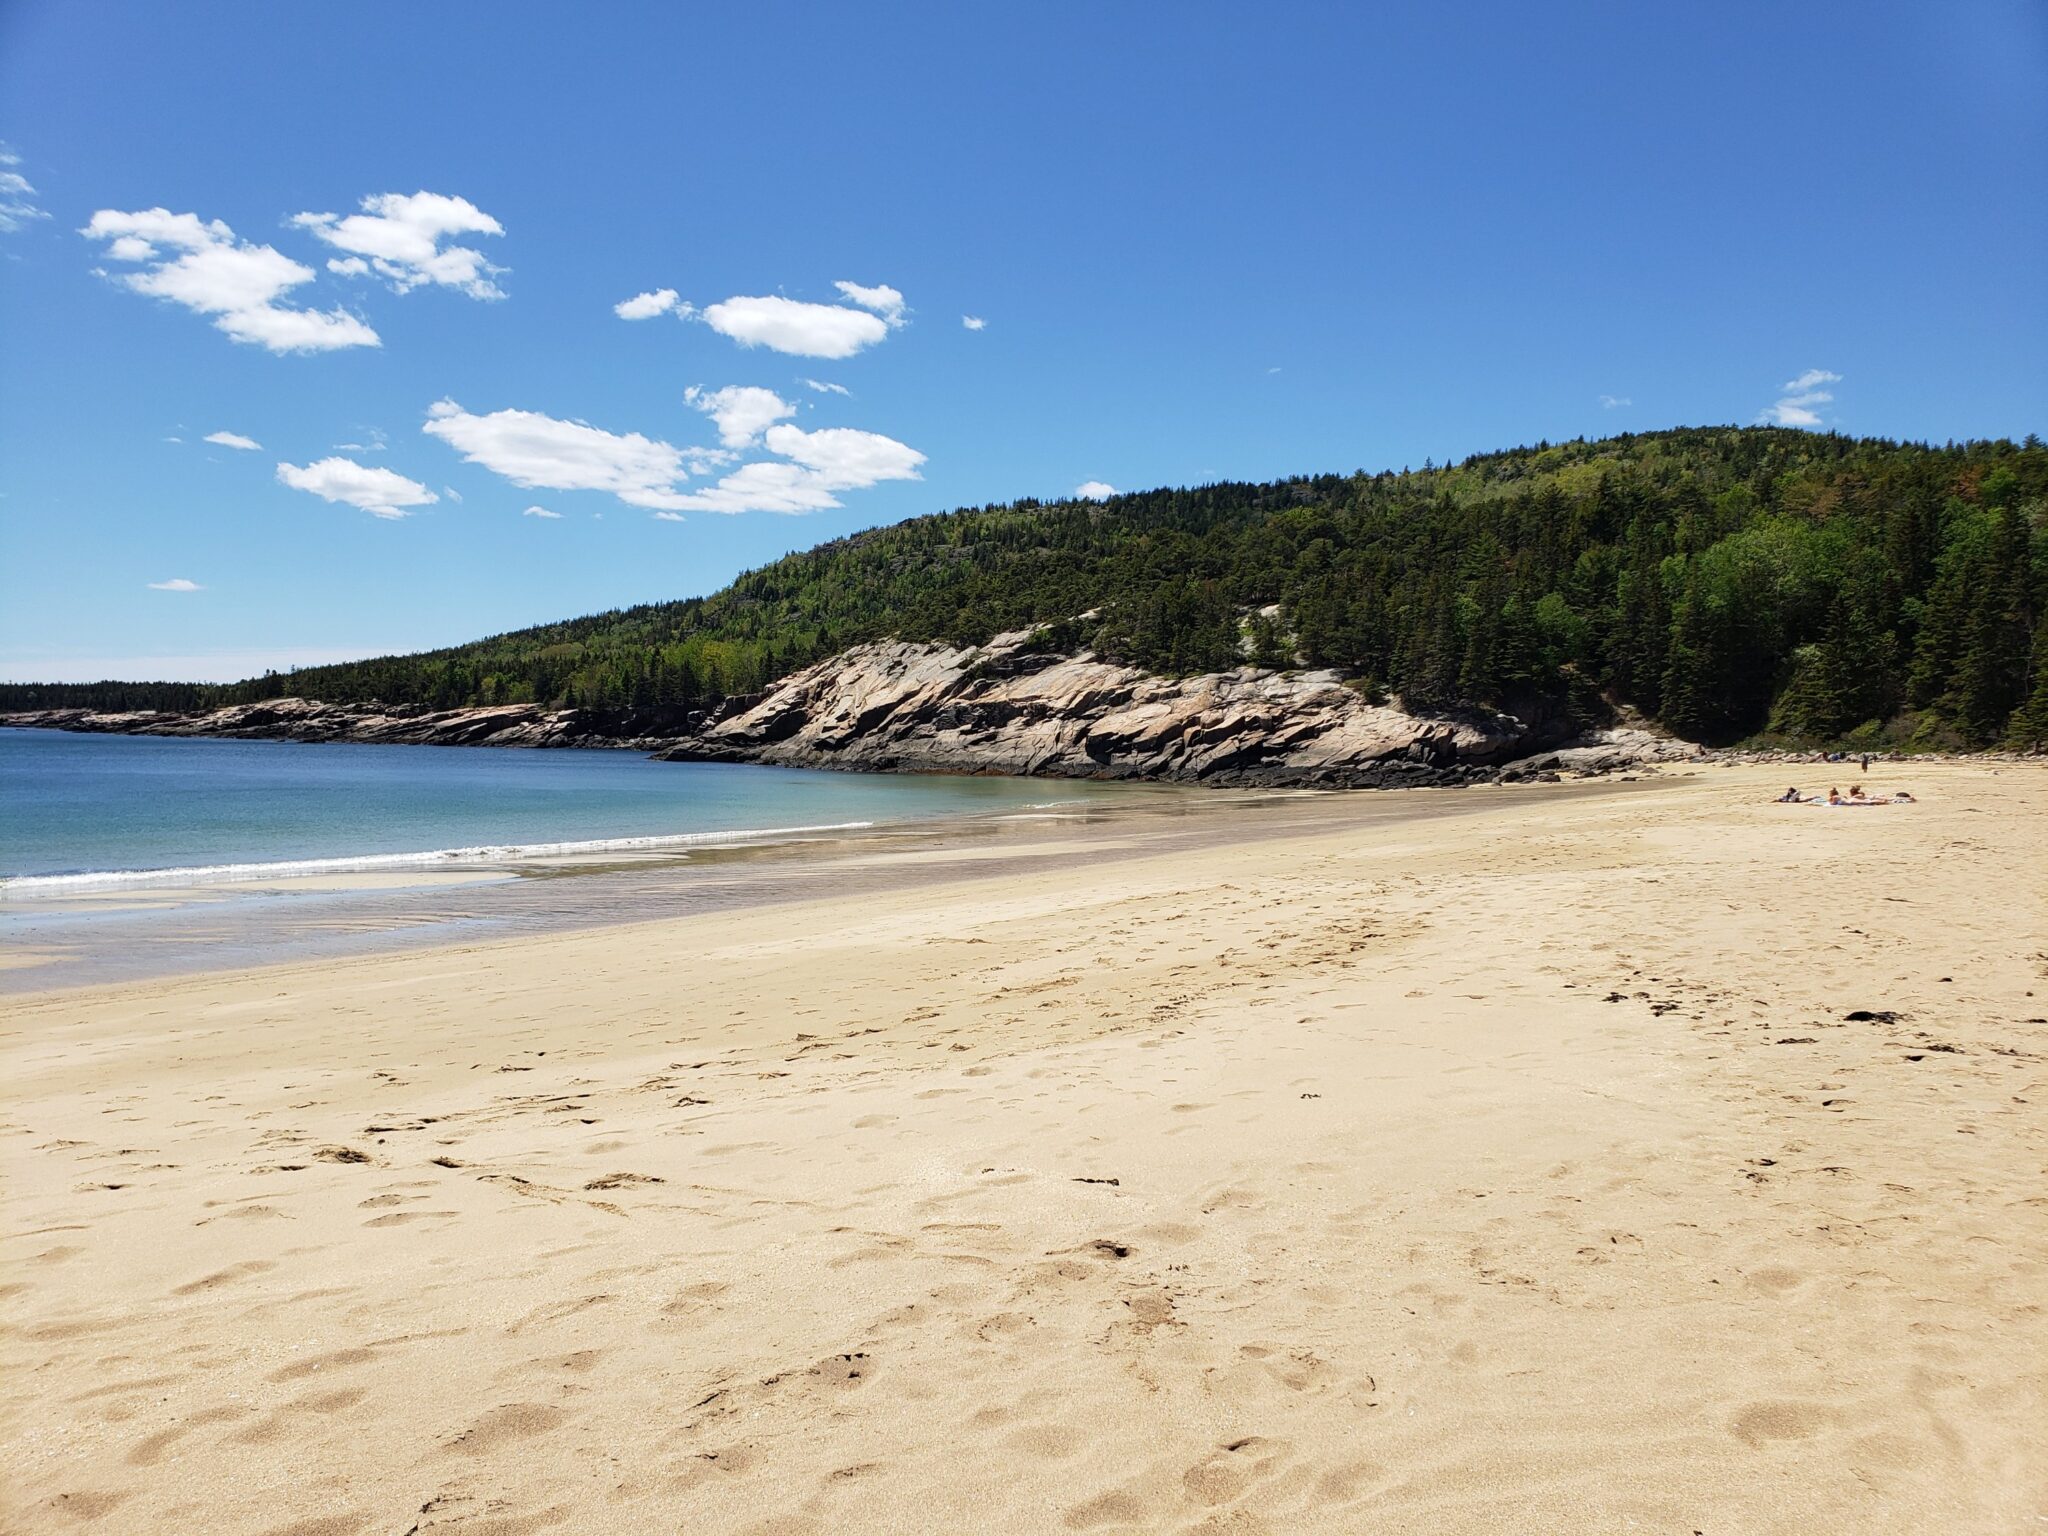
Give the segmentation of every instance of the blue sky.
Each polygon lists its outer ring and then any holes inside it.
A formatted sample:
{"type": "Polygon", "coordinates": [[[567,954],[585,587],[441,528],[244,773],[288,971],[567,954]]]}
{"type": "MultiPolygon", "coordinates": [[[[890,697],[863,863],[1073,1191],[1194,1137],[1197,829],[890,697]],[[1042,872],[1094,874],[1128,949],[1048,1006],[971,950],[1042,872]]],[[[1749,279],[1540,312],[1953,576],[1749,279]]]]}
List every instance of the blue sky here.
{"type": "Polygon", "coordinates": [[[2048,430],[2048,19],[2038,3],[1652,6],[968,6],[92,5],[13,0],[0,13],[0,337],[0,677],[241,676],[275,665],[451,643],[536,621],[713,590],[740,569],[860,528],[966,503],[1436,461],[1524,441],[1757,418],[1932,440],[2048,430]]]}

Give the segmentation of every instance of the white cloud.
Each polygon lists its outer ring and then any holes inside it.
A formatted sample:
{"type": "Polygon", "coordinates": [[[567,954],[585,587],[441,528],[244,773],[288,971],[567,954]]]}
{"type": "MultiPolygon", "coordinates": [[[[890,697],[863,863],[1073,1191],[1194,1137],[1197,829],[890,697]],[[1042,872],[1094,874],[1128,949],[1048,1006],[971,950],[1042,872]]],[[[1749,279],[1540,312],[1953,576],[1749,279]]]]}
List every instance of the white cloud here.
{"type": "Polygon", "coordinates": [[[329,269],[339,275],[360,276],[373,271],[401,294],[425,285],[450,286],[476,299],[504,299],[505,293],[490,279],[505,269],[492,265],[478,248],[444,243],[449,237],[472,234],[503,235],[503,225],[465,199],[422,191],[411,195],[388,193],[363,197],[358,214],[300,213],[290,222],[349,255],[329,261],[329,269]]]}
{"type": "Polygon", "coordinates": [[[1628,397],[1619,397],[1603,393],[1599,398],[1599,402],[1603,409],[1614,409],[1632,406],[1632,399],[1628,397]]]}
{"type": "Polygon", "coordinates": [[[1825,424],[1814,407],[1833,403],[1835,395],[1819,386],[1841,382],[1842,375],[1823,369],[1809,369],[1782,385],[1783,395],[1756,418],[1760,424],[1799,428],[1818,428],[1825,424]]]}
{"type": "Polygon", "coordinates": [[[885,338],[890,327],[883,318],[862,309],[792,300],[778,296],[738,296],[705,307],[701,316],[713,329],[746,347],[764,346],[786,354],[839,360],[849,357],[885,338]]]}
{"type": "Polygon", "coordinates": [[[195,592],[205,590],[203,586],[184,578],[173,578],[165,581],[148,583],[150,590],[183,593],[195,592]]]}
{"type": "Polygon", "coordinates": [[[760,511],[795,513],[829,509],[842,505],[834,492],[866,488],[886,480],[917,480],[926,455],[884,435],[850,429],[826,429],[809,433],[788,423],[770,427],[764,434],[765,447],[782,460],[762,460],[740,466],[709,489],[676,498],[676,507],[722,513],[760,511]]]}
{"type": "Polygon", "coordinates": [[[685,390],[685,398],[694,408],[711,416],[719,431],[721,443],[727,449],[741,449],[755,445],[764,430],[776,422],[795,415],[795,407],[770,390],[752,386],[728,386],[715,391],[705,391],[696,385],[685,390]]]}
{"type": "Polygon", "coordinates": [[[1759,417],[1760,423],[1785,427],[1812,428],[1822,425],[1822,418],[1810,407],[1815,404],[1829,402],[1833,396],[1822,394],[1783,398],[1766,409],[1759,417]]]}
{"type": "Polygon", "coordinates": [[[537,505],[530,505],[524,509],[522,516],[551,520],[561,520],[562,514],[537,505]]]}
{"type": "Polygon", "coordinates": [[[1088,480],[1077,486],[1073,494],[1078,499],[1101,501],[1119,494],[1114,487],[1100,480],[1088,480]]]}
{"type": "Polygon", "coordinates": [[[460,492],[451,486],[444,485],[443,495],[450,501],[456,504],[461,504],[464,499],[460,492]]]}
{"type": "Polygon", "coordinates": [[[804,465],[835,489],[861,488],[886,480],[906,480],[922,478],[915,472],[925,461],[925,455],[884,435],[852,429],[834,428],[807,432],[794,426],[782,425],[768,428],[764,440],[769,450],[804,465]]]}
{"type": "Polygon", "coordinates": [[[681,514],[669,511],[657,511],[652,514],[653,519],[680,523],[686,520],[681,514]]]}
{"type": "Polygon", "coordinates": [[[678,295],[675,289],[665,288],[643,293],[614,305],[614,312],[619,318],[630,321],[645,320],[675,310],[678,305],[678,295]]]}
{"type": "Polygon", "coordinates": [[[869,287],[843,280],[835,283],[836,288],[846,300],[879,315],[890,328],[900,328],[905,322],[905,299],[901,292],[886,284],[869,287]]]}
{"type": "Polygon", "coordinates": [[[818,380],[806,377],[799,380],[813,392],[850,396],[851,392],[847,387],[837,383],[818,380]]]}
{"type": "Polygon", "coordinates": [[[689,401],[714,419],[730,449],[682,447],[636,434],[614,434],[586,424],[510,408],[479,417],[446,399],[431,407],[424,431],[449,443],[467,458],[526,488],[607,491],[627,504],[669,514],[690,510],[729,513],[764,511],[795,513],[839,507],[836,492],[865,488],[887,480],[919,480],[924,454],[884,435],[849,429],[803,430],[779,419],[794,409],[771,391],[737,386],[717,391],[692,390],[689,401]],[[720,469],[728,469],[715,485],[693,493],[678,489],[681,480],[720,469]],[[774,457],[729,468],[739,448],[758,442],[774,457]]]}
{"type": "Polygon", "coordinates": [[[224,430],[209,434],[202,441],[243,451],[261,451],[261,443],[244,435],[224,430]]]}
{"type": "Polygon", "coordinates": [[[431,406],[423,431],[452,445],[469,461],[480,464],[523,488],[606,491],[633,505],[658,508],[680,505],[674,485],[697,468],[717,460],[703,449],[690,452],[636,433],[617,435],[580,422],[557,419],[540,413],[509,409],[478,416],[445,399],[431,406]]]}
{"type": "Polygon", "coordinates": [[[985,329],[987,322],[983,317],[962,314],[961,321],[964,328],[970,331],[980,331],[985,329]]]}
{"type": "Polygon", "coordinates": [[[377,334],[364,321],[340,309],[324,312],[292,308],[276,302],[286,292],[314,279],[314,271],[272,248],[242,241],[221,221],[202,222],[195,214],[173,214],[161,207],[133,212],[98,210],[81,233],[89,238],[110,241],[108,257],[148,268],[113,280],[134,290],[214,317],[215,326],[236,341],[260,345],[275,353],[321,351],[380,344],[377,334]]]}
{"type": "Polygon", "coordinates": [[[0,142],[0,232],[13,233],[32,221],[50,216],[35,203],[36,189],[16,168],[21,162],[19,155],[6,144],[0,142]]]}
{"type": "Polygon", "coordinates": [[[344,458],[332,457],[301,466],[280,462],[277,467],[277,479],[289,487],[309,492],[331,503],[349,504],[380,518],[393,519],[408,517],[410,507],[436,503],[440,498],[423,485],[389,469],[366,466],[344,458]]]}

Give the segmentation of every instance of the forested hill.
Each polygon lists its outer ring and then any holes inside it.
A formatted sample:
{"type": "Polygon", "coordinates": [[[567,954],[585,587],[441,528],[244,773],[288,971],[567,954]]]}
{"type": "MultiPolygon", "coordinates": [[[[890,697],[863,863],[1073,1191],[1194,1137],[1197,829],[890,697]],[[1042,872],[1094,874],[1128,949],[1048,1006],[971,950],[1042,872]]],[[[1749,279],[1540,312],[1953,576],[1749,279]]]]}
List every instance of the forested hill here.
{"type": "Polygon", "coordinates": [[[2048,738],[2048,449],[2036,438],[1931,447],[1770,428],[1709,428],[1540,445],[1417,470],[1152,491],[1097,502],[1020,502],[923,517],[823,545],[752,572],[712,596],[631,608],[500,635],[451,649],[275,674],[233,685],[0,686],[0,707],[201,708],[276,696],[448,706],[517,702],[686,710],[745,693],[855,643],[881,637],[975,643],[1003,630],[1047,625],[1047,645],[1079,646],[1159,672],[1192,673],[1241,665],[1341,667],[1419,707],[1560,698],[1592,711],[1602,699],[1631,704],[1685,737],[1723,744],[1765,733],[1792,740],[2036,745],[2048,738]]]}

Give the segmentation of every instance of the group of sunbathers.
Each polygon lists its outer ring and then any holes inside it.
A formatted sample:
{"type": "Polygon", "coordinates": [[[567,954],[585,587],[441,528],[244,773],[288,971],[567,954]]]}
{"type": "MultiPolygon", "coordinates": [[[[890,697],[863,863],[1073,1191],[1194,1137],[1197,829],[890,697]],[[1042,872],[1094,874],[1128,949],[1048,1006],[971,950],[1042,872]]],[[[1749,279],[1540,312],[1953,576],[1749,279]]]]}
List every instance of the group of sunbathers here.
{"type": "Polygon", "coordinates": [[[1847,797],[1837,788],[1831,787],[1825,796],[1804,794],[1797,786],[1790,787],[1775,803],[1794,804],[1821,804],[1838,807],[1849,806],[1872,806],[1916,803],[1914,796],[1907,791],[1899,791],[1887,796],[1867,796],[1861,784],[1852,785],[1847,797]]]}

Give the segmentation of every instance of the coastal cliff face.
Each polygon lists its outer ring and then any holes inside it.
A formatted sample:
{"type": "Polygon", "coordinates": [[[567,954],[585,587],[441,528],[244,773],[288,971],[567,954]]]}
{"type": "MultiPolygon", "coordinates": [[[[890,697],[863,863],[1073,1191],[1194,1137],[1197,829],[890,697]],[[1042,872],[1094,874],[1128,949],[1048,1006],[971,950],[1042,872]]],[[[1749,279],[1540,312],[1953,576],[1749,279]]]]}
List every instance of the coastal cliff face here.
{"type": "Polygon", "coordinates": [[[1028,632],[1016,632],[966,650],[889,641],[862,646],[784,679],[764,697],[658,754],[671,760],[745,760],[804,767],[1166,780],[1236,786],[1370,786],[1462,782],[1561,739],[1561,721],[1538,726],[1504,715],[1476,711],[1424,717],[1373,703],[1331,671],[1271,672],[1251,669],[1181,678],[1162,677],[1081,655],[1033,652],[1028,632]]]}
{"type": "Polygon", "coordinates": [[[1557,751],[1570,733],[1566,722],[1475,710],[1416,716],[1373,701],[1334,672],[1241,670],[1173,679],[1079,655],[1034,651],[1027,631],[966,649],[888,641],[860,646],[784,679],[764,695],[713,714],[599,713],[518,705],[442,710],[277,699],[200,714],[52,710],[0,716],[0,724],[104,733],[501,747],[600,747],[645,751],[670,761],[736,761],[843,770],[962,773],[1191,782],[1223,786],[1386,787],[1528,777],[1559,769],[1599,772],[1690,750],[1640,731],[1613,732],[1557,751]]]}

